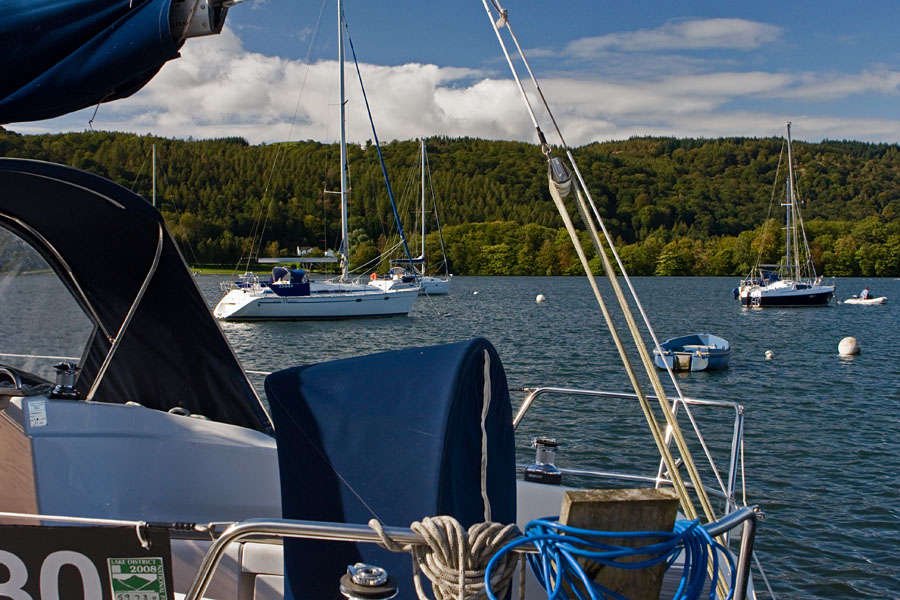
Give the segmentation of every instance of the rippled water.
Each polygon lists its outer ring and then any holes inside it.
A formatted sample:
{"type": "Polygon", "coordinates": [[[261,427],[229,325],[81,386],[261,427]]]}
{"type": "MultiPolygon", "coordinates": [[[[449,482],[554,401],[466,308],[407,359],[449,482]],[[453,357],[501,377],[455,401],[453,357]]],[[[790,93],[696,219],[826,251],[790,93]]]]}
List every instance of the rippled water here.
{"type": "MultiPolygon", "coordinates": [[[[866,285],[890,299],[885,306],[832,305],[824,308],[743,310],[730,294],[737,281],[729,278],[638,278],[633,281],[660,340],[693,332],[710,332],[733,343],[729,370],[678,375],[677,382],[687,396],[740,402],[746,409],[745,452],[748,503],[761,505],[767,516],[760,529],[757,548],[779,598],[899,598],[900,592],[900,516],[895,489],[900,468],[900,416],[900,352],[896,343],[900,320],[900,280],[838,279],[837,298],[846,299],[866,285]],[[837,345],[846,335],[858,338],[862,353],[849,359],[838,356],[837,345]],[[774,360],[765,360],[766,349],[775,352],[774,360]]],[[[512,387],[547,385],[629,391],[628,380],[589,288],[584,278],[494,278],[458,277],[448,297],[420,298],[409,317],[339,322],[224,323],[222,327],[247,369],[262,371],[392,349],[485,337],[497,347],[512,387]],[[546,295],[546,303],[534,302],[538,293],[546,295]]],[[[527,442],[536,432],[554,435],[562,441],[559,464],[615,468],[640,460],[655,474],[655,453],[649,436],[626,442],[618,441],[620,433],[643,433],[647,427],[633,403],[602,403],[569,397],[563,402],[538,403],[519,431],[520,460],[531,458],[527,442]]],[[[731,416],[725,415],[724,426],[708,434],[714,445],[727,446],[731,433],[731,416]]],[[[212,305],[219,297],[218,277],[201,276],[198,282],[212,305]]],[[[263,376],[254,376],[260,390],[263,376]]]]}

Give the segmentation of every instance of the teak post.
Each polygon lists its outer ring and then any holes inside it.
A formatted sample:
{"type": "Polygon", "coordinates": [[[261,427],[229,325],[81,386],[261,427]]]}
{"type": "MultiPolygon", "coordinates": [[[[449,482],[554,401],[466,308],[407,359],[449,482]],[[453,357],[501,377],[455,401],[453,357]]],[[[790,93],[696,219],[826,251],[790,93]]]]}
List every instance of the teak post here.
{"type": "MultiPolygon", "coordinates": [[[[619,489],[566,491],[560,514],[560,524],[589,530],[630,532],[637,531],[672,531],[679,504],[678,496],[674,490],[666,489],[643,488],[639,489],[619,489]]],[[[665,561],[646,569],[628,570],[602,566],[585,559],[581,564],[593,581],[632,600],[658,600],[665,571],[665,561]]],[[[661,541],[656,538],[608,538],[607,543],[631,547],[645,546],[661,541]]],[[[621,561],[634,562],[646,560],[648,556],[635,556],[621,561]]]]}

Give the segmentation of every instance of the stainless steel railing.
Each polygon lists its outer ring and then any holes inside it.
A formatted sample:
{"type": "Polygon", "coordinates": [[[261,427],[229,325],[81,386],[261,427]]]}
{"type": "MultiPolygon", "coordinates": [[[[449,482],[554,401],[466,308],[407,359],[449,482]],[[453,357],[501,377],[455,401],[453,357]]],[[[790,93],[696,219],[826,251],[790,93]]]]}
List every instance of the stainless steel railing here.
{"type": "MultiPolygon", "coordinates": [[[[207,552],[186,595],[184,600],[199,600],[205,592],[220,561],[229,545],[240,541],[291,537],[336,541],[377,543],[381,540],[378,534],[367,525],[321,522],[282,519],[277,520],[253,519],[232,524],[216,538],[207,552]]],[[[742,525],[742,535],[735,576],[734,600],[745,600],[749,581],[757,517],[755,508],[744,508],[733,512],[719,521],[704,526],[712,537],[721,535],[742,525]]],[[[409,528],[399,527],[384,527],[384,532],[397,542],[404,544],[425,544],[424,539],[409,528]]],[[[536,552],[532,547],[517,548],[516,552],[536,552]]]]}
{"type": "MultiPolygon", "coordinates": [[[[726,503],[724,513],[728,514],[738,507],[735,497],[737,477],[740,470],[744,415],[743,406],[735,402],[692,398],[668,397],[676,416],[680,405],[728,409],[734,412],[733,428],[727,477],[723,480],[705,440],[695,421],[691,419],[694,432],[703,449],[706,458],[720,486],[718,490],[704,486],[706,491],[724,499],[726,503]]],[[[541,387],[521,390],[528,392],[513,420],[513,427],[517,428],[538,398],[547,395],[562,395],[590,397],[605,400],[639,400],[635,393],[613,392],[557,387],[541,387]]],[[[660,485],[668,484],[661,466],[655,478],[618,474],[612,477],[623,480],[645,481],[660,485]]],[[[606,476],[602,472],[583,471],[576,474],[585,475],[606,476]]],[[[564,473],[576,471],[559,468],[564,473]]],[[[656,396],[651,395],[647,397],[655,400],[656,396]]]]}

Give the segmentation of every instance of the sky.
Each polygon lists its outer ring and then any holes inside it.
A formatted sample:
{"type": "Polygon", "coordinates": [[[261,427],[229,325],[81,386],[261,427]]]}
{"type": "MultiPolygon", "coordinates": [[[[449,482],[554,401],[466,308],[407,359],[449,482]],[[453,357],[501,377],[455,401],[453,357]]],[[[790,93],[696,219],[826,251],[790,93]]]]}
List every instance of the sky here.
{"type": "MultiPolygon", "coordinates": [[[[789,120],[795,140],[845,139],[900,143],[900,3],[896,0],[689,1],[509,0],[501,4],[569,146],[648,135],[703,138],[780,136],[789,120]]],[[[252,144],[302,140],[335,141],[339,136],[336,0],[246,0],[230,9],[222,35],[188,40],[179,59],[169,62],[145,88],[130,98],[87,109],[52,120],[8,125],[8,129],[24,133],[82,131],[92,129],[131,132],[172,138],[242,136],[252,144]]],[[[344,11],[380,141],[441,135],[536,142],[535,130],[481,0],[344,0],[344,11]]],[[[373,138],[348,48],[347,85],[347,140],[358,143],[373,138]]],[[[523,82],[550,143],[559,141],[528,80],[523,82]]]]}

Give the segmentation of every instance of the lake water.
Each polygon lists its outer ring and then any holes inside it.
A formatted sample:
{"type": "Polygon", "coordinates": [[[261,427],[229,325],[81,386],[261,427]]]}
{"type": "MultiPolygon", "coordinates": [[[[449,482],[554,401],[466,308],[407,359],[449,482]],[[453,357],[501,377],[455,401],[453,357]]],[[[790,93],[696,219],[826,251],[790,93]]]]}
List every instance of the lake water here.
{"type": "MultiPolygon", "coordinates": [[[[876,294],[889,296],[889,303],[878,307],[835,304],[825,308],[743,310],[731,294],[736,278],[634,278],[634,284],[660,340],[693,332],[710,332],[733,343],[729,370],[677,375],[677,382],[686,396],[739,402],[745,409],[745,464],[748,504],[759,504],[765,513],[756,546],[778,598],[900,598],[900,509],[896,491],[900,462],[900,345],[900,280],[838,279],[837,299],[847,299],[868,284],[876,294]],[[838,356],[838,343],[846,336],[857,337],[862,353],[850,358],[838,356]],[[774,360],[765,360],[766,349],[775,353],[774,360]]],[[[497,347],[512,388],[548,385],[629,392],[630,387],[598,307],[584,278],[456,277],[449,297],[420,298],[409,317],[337,322],[222,323],[224,331],[248,370],[265,371],[379,351],[486,337],[497,347]],[[544,294],[546,303],[535,303],[536,294],[544,294]]],[[[570,397],[536,404],[517,433],[520,461],[531,461],[530,437],[539,433],[556,436],[562,444],[558,465],[614,468],[642,461],[645,474],[655,475],[656,453],[641,413],[634,403],[604,403],[570,397]],[[619,441],[624,433],[634,434],[635,441],[619,441]]],[[[718,420],[699,415],[704,424],[725,421],[708,435],[713,447],[726,447],[731,435],[731,416],[719,414],[718,420]]],[[[219,276],[197,278],[211,305],[219,299],[219,276]]],[[[259,390],[263,376],[252,376],[259,390]]],[[[757,589],[765,588],[757,576],[757,589]]]]}

